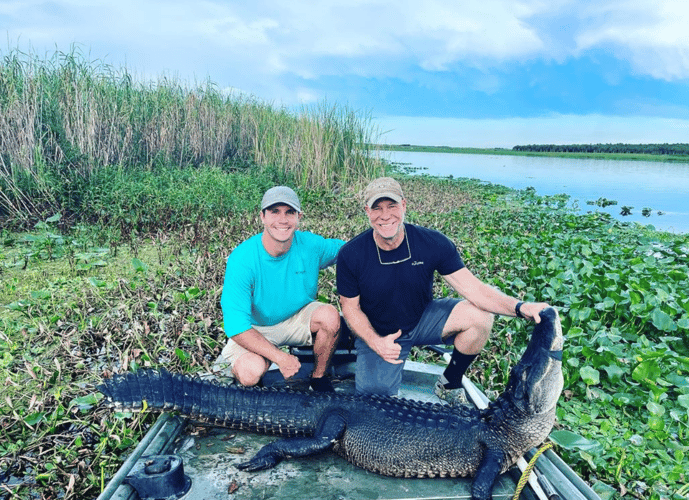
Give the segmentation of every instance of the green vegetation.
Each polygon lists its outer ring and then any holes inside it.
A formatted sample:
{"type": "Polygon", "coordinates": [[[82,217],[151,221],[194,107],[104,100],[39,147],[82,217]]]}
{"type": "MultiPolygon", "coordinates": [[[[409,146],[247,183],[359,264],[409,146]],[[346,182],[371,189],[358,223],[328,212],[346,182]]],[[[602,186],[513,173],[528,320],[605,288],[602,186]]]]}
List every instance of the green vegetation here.
{"type": "Polygon", "coordinates": [[[440,153],[473,154],[502,154],[511,155],[515,154],[511,150],[503,148],[475,148],[461,147],[439,146],[416,145],[404,144],[397,145],[379,144],[375,146],[383,151],[400,151],[417,152],[440,153]]]}
{"type": "Polygon", "coordinates": [[[116,166],[126,169],[152,170],[160,166],[212,166],[226,171],[247,168],[260,171],[276,167],[294,178],[299,185],[330,188],[354,183],[373,174],[380,166],[367,146],[377,138],[375,129],[368,120],[348,109],[324,104],[303,109],[298,115],[243,96],[227,95],[210,82],[190,88],[175,80],[164,78],[153,84],[137,84],[129,74],[96,61],[86,61],[78,52],[58,53],[45,60],[15,51],[4,56],[0,65],[0,216],[27,223],[37,217],[59,212],[71,215],[91,208],[88,199],[82,196],[93,185],[102,185],[100,179],[92,180],[104,168],[116,166]]]}
{"type": "MultiPolygon", "coordinates": [[[[272,125],[292,129],[281,149],[299,157],[310,157],[316,143],[301,140],[298,130],[311,130],[333,113],[324,108],[314,115],[293,115],[251,101],[240,104],[215,92],[218,108],[192,107],[207,95],[197,89],[187,91],[163,81],[156,87],[118,87],[114,71],[88,66],[87,77],[60,88],[57,77],[39,93],[40,75],[84,67],[71,55],[28,67],[16,63],[16,53],[4,61],[0,112],[2,229],[0,235],[0,377],[2,384],[0,415],[0,495],[9,498],[95,498],[154,420],[155,415],[119,413],[100,407],[95,384],[112,373],[148,366],[191,372],[207,371],[224,344],[219,303],[226,256],[238,243],[261,230],[256,207],[265,188],[279,182],[296,186],[305,210],[303,229],[347,240],[368,226],[355,185],[382,167],[350,150],[360,164],[349,167],[341,140],[331,144],[338,153],[323,151],[319,158],[334,158],[335,166],[318,163],[313,169],[258,154],[258,138],[279,137],[272,125]],[[124,131],[110,161],[78,140],[68,114],[80,106],[65,106],[65,94],[87,81],[113,84],[117,90],[97,98],[99,109],[120,109],[117,128],[105,129],[102,116],[89,123],[100,130],[124,131]],[[211,149],[190,149],[194,116],[209,116],[236,105],[237,124],[257,118],[256,111],[281,117],[262,127],[243,130],[234,146],[248,155],[220,156],[211,162],[211,149]],[[161,133],[160,121],[185,109],[182,103],[195,109],[159,138],[155,149],[143,136],[161,133]],[[20,109],[36,110],[28,127],[18,127],[20,109]],[[13,96],[34,96],[25,109],[13,96]],[[12,142],[26,141],[33,134],[33,144],[12,149],[12,142]],[[143,103],[127,112],[117,103],[143,103]],[[45,112],[53,118],[37,120],[45,112]]],[[[409,202],[408,221],[439,229],[454,238],[469,269],[492,285],[526,300],[546,300],[560,309],[566,336],[564,359],[565,387],[553,436],[559,454],[605,498],[682,499],[689,493],[689,336],[689,236],[656,232],[649,228],[621,223],[600,212],[577,216],[567,208],[567,196],[537,197],[532,190],[515,191],[470,180],[401,176],[409,202]]],[[[524,349],[530,325],[515,318],[498,318],[491,343],[470,370],[472,379],[492,397],[504,388],[509,371],[524,349]]],[[[368,135],[336,111],[331,137],[368,135]]],[[[334,269],[321,273],[320,300],[337,304],[334,269]]],[[[198,129],[207,137],[220,137],[220,119],[198,129]]],[[[452,293],[438,278],[436,295],[452,293]]],[[[90,136],[104,146],[108,133],[90,136]]]]}
{"type": "MultiPolygon", "coordinates": [[[[154,418],[149,415],[114,414],[96,406],[99,396],[92,387],[106,374],[146,365],[193,372],[207,370],[224,342],[218,303],[226,256],[236,244],[260,229],[255,207],[263,187],[279,180],[265,175],[237,172],[226,174],[236,208],[226,216],[197,219],[191,209],[175,229],[162,229],[119,241],[105,227],[77,226],[62,232],[58,216],[38,224],[29,234],[3,233],[0,302],[4,307],[0,338],[4,409],[0,410],[0,426],[5,437],[0,445],[0,469],[15,479],[10,489],[20,499],[36,494],[82,498],[95,496],[154,418]]],[[[689,285],[689,238],[622,224],[601,213],[577,216],[568,211],[566,197],[540,198],[528,190],[517,192],[460,179],[446,180],[417,176],[403,180],[410,203],[409,221],[440,229],[453,237],[472,271],[495,286],[529,300],[546,300],[561,309],[567,344],[564,360],[566,387],[558,412],[559,422],[553,436],[560,454],[605,497],[614,490],[645,499],[680,498],[687,486],[689,410],[689,285]]],[[[306,215],[304,228],[333,237],[349,239],[367,226],[363,211],[353,193],[300,189],[306,215]]],[[[508,373],[526,343],[529,325],[515,319],[499,318],[491,344],[472,368],[471,376],[491,397],[503,389],[508,373]]],[[[189,181],[163,192],[164,199],[145,198],[135,211],[154,214],[157,204],[171,206],[191,196],[189,181]]],[[[321,300],[336,303],[332,269],[321,276],[321,300]]],[[[451,293],[439,278],[435,291],[439,296],[451,293]]],[[[172,169],[170,176],[203,169],[172,169]]]]}
{"type": "MultiPolygon", "coordinates": [[[[689,488],[688,466],[689,396],[689,236],[675,236],[652,231],[640,226],[622,224],[599,212],[579,217],[564,209],[568,197],[535,197],[531,189],[501,196],[492,195],[441,214],[440,203],[433,214],[418,214],[418,222],[430,224],[456,238],[466,262],[475,273],[498,288],[529,300],[546,300],[560,309],[566,338],[564,358],[565,390],[558,409],[558,425],[550,437],[559,445],[559,454],[589,481],[604,499],[613,494],[606,484],[623,494],[640,498],[685,498],[689,488]]],[[[483,353],[471,376],[492,396],[503,387],[507,370],[516,360],[525,341],[527,325],[516,320],[500,318],[489,350],[483,353]]],[[[439,281],[439,291],[448,292],[439,281]]]]}
{"type": "MultiPolygon", "coordinates": [[[[593,159],[612,160],[655,161],[689,163],[689,154],[645,153],[639,152],[605,151],[585,151],[565,150],[566,146],[560,151],[556,147],[539,149],[535,146],[533,150],[527,149],[485,148],[474,148],[439,146],[423,146],[403,144],[401,145],[379,145],[380,150],[391,151],[424,152],[439,153],[504,155],[560,157],[593,159]]],[[[514,148],[528,148],[531,146],[518,146],[514,148]]]]}
{"type": "Polygon", "coordinates": [[[647,154],[651,155],[674,156],[689,157],[689,144],[625,144],[621,143],[609,144],[602,144],[582,144],[560,145],[547,144],[541,145],[518,145],[511,148],[515,151],[550,152],[589,153],[647,154]]]}

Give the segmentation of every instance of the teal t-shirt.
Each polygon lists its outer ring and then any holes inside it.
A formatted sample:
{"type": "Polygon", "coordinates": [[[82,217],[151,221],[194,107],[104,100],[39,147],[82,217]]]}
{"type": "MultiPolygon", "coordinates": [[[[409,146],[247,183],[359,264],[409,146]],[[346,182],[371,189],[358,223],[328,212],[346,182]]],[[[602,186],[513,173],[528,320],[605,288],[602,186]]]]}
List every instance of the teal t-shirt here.
{"type": "Polygon", "coordinates": [[[271,326],[281,322],[292,316],[308,303],[316,300],[319,270],[334,264],[338,251],[345,242],[337,239],[328,239],[312,233],[296,231],[289,251],[283,255],[276,258],[270,255],[263,246],[260,234],[253,236],[236,247],[228,257],[221,300],[225,333],[229,338],[250,329],[252,325],[263,326],[271,326]]]}

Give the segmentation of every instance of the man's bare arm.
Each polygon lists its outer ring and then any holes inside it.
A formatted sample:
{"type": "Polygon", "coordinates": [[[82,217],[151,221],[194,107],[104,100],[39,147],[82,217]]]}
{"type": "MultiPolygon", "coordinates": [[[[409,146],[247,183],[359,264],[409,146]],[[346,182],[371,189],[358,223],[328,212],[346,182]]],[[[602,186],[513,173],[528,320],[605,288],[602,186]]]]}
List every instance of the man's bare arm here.
{"type": "MultiPolygon", "coordinates": [[[[516,316],[515,308],[519,300],[509,296],[497,289],[486,284],[480,280],[465,267],[459,270],[443,277],[460,295],[482,310],[493,313],[506,316],[516,316]]],[[[520,310],[521,314],[526,318],[535,321],[536,323],[540,322],[540,317],[538,313],[550,305],[542,302],[537,303],[531,302],[525,302],[520,310]]]]}
{"type": "Polygon", "coordinates": [[[284,378],[289,378],[295,375],[301,366],[299,360],[294,356],[281,350],[271,343],[261,334],[253,328],[251,328],[243,332],[232,337],[235,342],[242,347],[251,352],[257,354],[274,363],[278,366],[284,378]]]}

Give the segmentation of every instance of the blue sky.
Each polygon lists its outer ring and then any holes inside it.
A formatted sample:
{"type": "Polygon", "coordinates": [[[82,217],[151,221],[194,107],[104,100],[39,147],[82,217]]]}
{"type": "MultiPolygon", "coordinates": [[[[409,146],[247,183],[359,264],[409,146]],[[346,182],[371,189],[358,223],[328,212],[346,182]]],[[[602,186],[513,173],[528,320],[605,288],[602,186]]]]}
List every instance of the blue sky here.
{"type": "Polygon", "coordinates": [[[121,0],[108,2],[88,0],[0,0],[0,32],[7,38],[0,51],[25,50],[43,57],[76,44],[88,58],[126,69],[140,80],[174,77],[192,85],[209,79],[227,92],[244,93],[277,106],[293,108],[325,102],[341,104],[369,116],[381,134],[380,142],[481,147],[507,147],[528,143],[689,142],[689,2],[685,0],[269,0],[121,0]]]}

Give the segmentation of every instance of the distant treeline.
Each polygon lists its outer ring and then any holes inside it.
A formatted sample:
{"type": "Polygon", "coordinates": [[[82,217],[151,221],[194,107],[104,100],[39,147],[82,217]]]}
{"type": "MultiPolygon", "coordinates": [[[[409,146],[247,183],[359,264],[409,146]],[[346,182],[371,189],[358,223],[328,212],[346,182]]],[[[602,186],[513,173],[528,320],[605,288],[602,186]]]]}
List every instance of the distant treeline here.
{"type": "Polygon", "coordinates": [[[616,144],[584,144],[562,145],[545,144],[543,145],[517,145],[512,148],[513,151],[531,152],[557,152],[580,153],[621,153],[640,154],[663,155],[689,155],[689,144],[685,143],[667,144],[630,144],[618,143],[616,144]]]}

